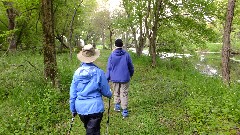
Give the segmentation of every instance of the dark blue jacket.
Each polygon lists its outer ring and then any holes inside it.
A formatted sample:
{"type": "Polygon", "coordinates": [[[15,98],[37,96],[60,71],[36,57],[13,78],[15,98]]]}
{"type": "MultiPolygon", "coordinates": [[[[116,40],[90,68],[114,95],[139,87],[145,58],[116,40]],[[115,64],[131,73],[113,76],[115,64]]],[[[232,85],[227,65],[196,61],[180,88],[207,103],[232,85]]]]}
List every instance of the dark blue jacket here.
{"type": "Polygon", "coordinates": [[[133,76],[134,72],[134,68],[130,55],[126,51],[121,48],[118,48],[112,52],[108,59],[108,63],[107,67],[106,76],[107,80],[111,80],[110,81],[119,83],[120,82],[129,82],[131,77],[133,76]]]}

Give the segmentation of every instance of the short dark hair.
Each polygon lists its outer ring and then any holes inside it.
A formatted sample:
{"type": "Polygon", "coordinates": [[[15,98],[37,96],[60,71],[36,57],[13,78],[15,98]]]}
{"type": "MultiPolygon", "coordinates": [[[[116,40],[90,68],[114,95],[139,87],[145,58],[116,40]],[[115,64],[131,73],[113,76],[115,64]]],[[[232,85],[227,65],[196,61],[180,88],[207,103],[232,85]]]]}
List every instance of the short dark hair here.
{"type": "Polygon", "coordinates": [[[115,42],[115,46],[118,47],[122,47],[123,45],[123,41],[121,39],[117,39],[115,42]]]}

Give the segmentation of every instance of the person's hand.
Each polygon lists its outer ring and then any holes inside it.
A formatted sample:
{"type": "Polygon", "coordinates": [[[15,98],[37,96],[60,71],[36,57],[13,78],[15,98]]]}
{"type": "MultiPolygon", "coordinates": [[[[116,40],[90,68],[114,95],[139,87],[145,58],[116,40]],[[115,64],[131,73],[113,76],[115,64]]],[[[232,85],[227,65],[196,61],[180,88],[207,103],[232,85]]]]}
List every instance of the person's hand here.
{"type": "Polygon", "coordinates": [[[72,113],[72,117],[75,117],[77,114],[78,113],[72,113]]]}

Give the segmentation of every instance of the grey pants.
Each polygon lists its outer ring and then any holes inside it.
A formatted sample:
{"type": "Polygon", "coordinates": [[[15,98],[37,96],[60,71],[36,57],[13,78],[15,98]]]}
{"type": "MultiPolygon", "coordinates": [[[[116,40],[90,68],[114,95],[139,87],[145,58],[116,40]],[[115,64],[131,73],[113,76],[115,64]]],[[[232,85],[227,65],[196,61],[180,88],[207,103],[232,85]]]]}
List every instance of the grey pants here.
{"type": "Polygon", "coordinates": [[[127,109],[128,105],[128,96],[129,86],[129,82],[125,83],[112,83],[114,94],[114,103],[117,104],[115,103],[119,103],[121,104],[121,108],[123,109],[127,109]]]}

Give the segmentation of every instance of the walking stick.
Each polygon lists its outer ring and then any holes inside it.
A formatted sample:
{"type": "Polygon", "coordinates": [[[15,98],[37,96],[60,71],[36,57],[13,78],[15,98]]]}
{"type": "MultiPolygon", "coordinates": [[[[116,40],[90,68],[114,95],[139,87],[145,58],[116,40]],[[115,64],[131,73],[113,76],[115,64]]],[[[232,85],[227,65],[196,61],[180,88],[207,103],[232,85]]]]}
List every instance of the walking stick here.
{"type": "Polygon", "coordinates": [[[106,127],[107,127],[106,130],[106,135],[108,135],[109,132],[108,131],[109,124],[110,114],[110,99],[109,97],[108,108],[108,117],[106,127]]]}
{"type": "Polygon", "coordinates": [[[73,125],[74,119],[74,117],[72,117],[70,124],[70,129],[68,131],[67,135],[70,135],[71,130],[73,125]]]}

